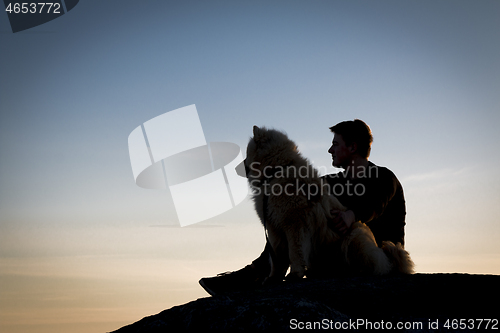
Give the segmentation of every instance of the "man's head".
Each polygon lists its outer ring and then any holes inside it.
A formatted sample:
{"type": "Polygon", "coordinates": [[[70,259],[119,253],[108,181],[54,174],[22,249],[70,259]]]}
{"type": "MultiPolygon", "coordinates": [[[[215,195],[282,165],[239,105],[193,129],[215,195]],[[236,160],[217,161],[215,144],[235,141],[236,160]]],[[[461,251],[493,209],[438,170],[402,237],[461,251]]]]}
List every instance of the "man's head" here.
{"type": "Polygon", "coordinates": [[[341,122],[329,128],[334,134],[332,145],[328,151],[332,156],[333,161],[332,165],[336,167],[346,167],[355,159],[361,158],[367,160],[370,154],[371,146],[373,139],[370,128],[366,123],[356,118],[354,121],[347,121],[341,122]]]}

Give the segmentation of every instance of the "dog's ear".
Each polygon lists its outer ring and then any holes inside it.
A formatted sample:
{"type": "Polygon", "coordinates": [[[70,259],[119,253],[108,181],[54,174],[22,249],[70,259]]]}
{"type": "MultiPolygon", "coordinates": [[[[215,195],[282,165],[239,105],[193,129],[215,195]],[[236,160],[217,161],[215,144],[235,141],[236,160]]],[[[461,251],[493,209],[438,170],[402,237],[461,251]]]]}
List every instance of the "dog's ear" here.
{"type": "Polygon", "coordinates": [[[253,132],[254,140],[258,140],[260,136],[261,130],[258,126],[254,125],[253,128],[253,132]]]}
{"type": "Polygon", "coordinates": [[[258,126],[254,125],[253,128],[253,132],[254,136],[259,132],[260,128],[258,126]]]}

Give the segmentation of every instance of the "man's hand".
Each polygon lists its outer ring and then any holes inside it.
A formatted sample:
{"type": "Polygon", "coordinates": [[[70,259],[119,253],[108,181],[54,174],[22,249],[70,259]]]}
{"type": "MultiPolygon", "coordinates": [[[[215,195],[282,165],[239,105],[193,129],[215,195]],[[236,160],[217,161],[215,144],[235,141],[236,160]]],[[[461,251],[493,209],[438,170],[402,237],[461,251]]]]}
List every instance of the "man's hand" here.
{"type": "Polygon", "coordinates": [[[333,219],[329,219],[328,223],[331,228],[335,230],[341,234],[345,234],[351,226],[355,221],[355,216],[352,210],[345,211],[335,210],[330,211],[333,219]]]}

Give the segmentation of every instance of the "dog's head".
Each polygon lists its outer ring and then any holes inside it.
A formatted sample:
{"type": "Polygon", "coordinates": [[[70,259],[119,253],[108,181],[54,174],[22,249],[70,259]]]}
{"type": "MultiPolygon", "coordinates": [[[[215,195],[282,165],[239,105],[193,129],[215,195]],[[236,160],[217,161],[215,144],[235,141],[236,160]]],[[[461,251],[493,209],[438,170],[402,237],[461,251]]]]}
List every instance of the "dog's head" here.
{"type": "Polygon", "coordinates": [[[245,160],[245,170],[248,178],[260,178],[265,168],[289,165],[299,153],[298,152],[296,144],[288,138],[286,134],[277,130],[254,126],[253,129],[253,136],[249,141],[247,148],[247,156],[245,160]]]}

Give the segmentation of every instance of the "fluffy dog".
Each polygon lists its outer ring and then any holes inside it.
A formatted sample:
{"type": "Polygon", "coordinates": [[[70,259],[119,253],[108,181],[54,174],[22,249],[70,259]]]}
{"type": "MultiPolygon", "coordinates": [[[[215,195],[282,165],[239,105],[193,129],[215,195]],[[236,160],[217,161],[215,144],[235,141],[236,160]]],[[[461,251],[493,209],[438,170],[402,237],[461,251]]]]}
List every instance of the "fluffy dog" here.
{"type": "Polygon", "coordinates": [[[253,191],[253,199],[257,213],[267,232],[268,241],[272,247],[271,262],[271,272],[266,282],[281,281],[290,266],[290,272],[286,279],[298,279],[302,277],[351,272],[379,275],[387,274],[395,271],[408,274],[413,273],[413,264],[409,255],[399,243],[395,245],[391,242],[385,242],[378,247],[371,230],[362,222],[354,222],[345,236],[341,236],[328,227],[328,219],[332,217],[330,213],[331,209],[345,210],[338,200],[329,193],[328,185],[322,183],[318,173],[298,151],[296,145],[283,133],[276,130],[254,126],[253,135],[248,144],[245,165],[248,180],[253,191]]]}

